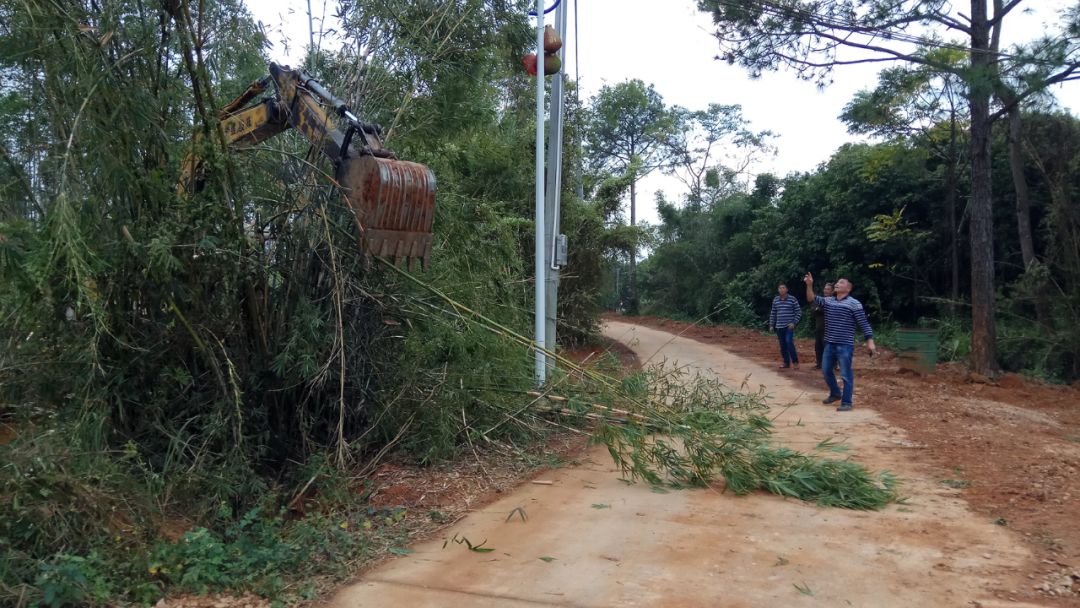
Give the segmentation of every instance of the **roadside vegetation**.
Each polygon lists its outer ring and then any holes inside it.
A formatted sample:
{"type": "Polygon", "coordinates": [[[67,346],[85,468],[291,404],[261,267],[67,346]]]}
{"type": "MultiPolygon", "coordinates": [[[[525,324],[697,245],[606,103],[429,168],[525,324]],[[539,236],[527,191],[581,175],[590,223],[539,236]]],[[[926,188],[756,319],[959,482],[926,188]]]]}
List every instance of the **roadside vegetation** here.
{"type": "MultiPolygon", "coordinates": [[[[293,132],[231,155],[213,144],[217,109],[266,73],[265,37],[239,2],[28,1],[0,5],[0,604],[17,606],[151,603],[169,592],[249,591],[283,602],[302,601],[379,554],[407,551],[407,513],[366,503],[364,478],[389,456],[427,467],[488,449],[525,457],[557,429],[570,427],[607,445],[628,480],[675,488],[718,484],[735,493],[763,491],[829,506],[875,510],[898,498],[890,475],[868,472],[827,443],[806,454],[773,447],[762,395],[743,394],[678,369],[652,368],[624,377],[561,362],[545,397],[534,395],[530,347],[534,91],[519,62],[533,40],[522,2],[399,0],[342,5],[342,49],[310,49],[305,66],[365,119],[383,126],[386,142],[400,157],[430,165],[439,182],[433,265],[425,275],[411,274],[359,255],[353,219],[329,179],[329,163],[293,132]],[[178,174],[196,132],[207,167],[206,188],[193,198],[176,193],[178,174]]],[[[604,307],[761,328],[775,285],[786,280],[798,297],[801,274],[851,278],[886,343],[899,325],[937,327],[942,357],[1068,383],[1080,379],[1080,212],[1080,121],[1054,106],[1045,87],[1074,76],[1078,14],[1072,10],[1039,46],[1012,49],[984,71],[948,45],[921,48],[852,100],[841,118],[873,142],[845,145],[814,171],[783,176],[755,173],[756,162],[772,153],[772,134],[748,123],[731,99],[700,108],[671,107],[648,82],[612,83],[582,103],[570,88],[565,146],[562,227],[573,246],[560,289],[560,347],[593,341],[604,307]],[[637,226],[637,184],[655,171],[677,176],[687,193],[661,199],[657,226],[637,226]]],[[[725,3],[702,2],[721,30],[742,28],[749,48],[732,49],[731,59],[757,71],[783,64],[786,14],[731,12],[725,3]]],[[[891,11],[850,10],[822,24],[833,28],[852,15],[891,15],[891,11]]],[[[875,31],[876,23],[852,23],[855,32],[875,31]]]]}
{"type": "MultiPolygon", "coordinates": [[[[781,176],[753,173],[754,152],[767,152],[768,137],[738,136],[723,148],[731,154],[715,164],[694,165],[676,144],[658,164],[660,169],[681,177],[690,187],[687,195],[659,202],[660,223],[650,228],[650,255],[608,303],[632,301],[631,310],[694,320],[702,319],[761,328],[777,283],[786,282],[800,296],[802,274],[809,270],[823,280],[847,277],[878,326],[929,326],[941,329],[941,357],[967,361],[975,372],[991,377],[1003,368],[1062,383],[1080,379],[1080,341],[1074,319],[1080,307],[1080,229],[1076,200],[1080,121],[1054,104],[1051,86],[1074,78],[1080,64],[1074,35],[1080,15],[1075,6],[1063,9],[1039,37],[1001,50],[997,34],[1023,0],[987,12],[986,1],[972,0],[970,28],[952,17],[953,6],[911,1],[899,7],[883,2],[828,1],[806,11],[790,10],[766,0],[748,10],[706,0],[698,5],[713,18],[721,56],[754,74],[785,67],[824,86],[845,69],[836,49],[847,46],[863,61],[890,60],[875,86],[857,93],[840,116],[852,133],[871,137],[879,143],[846,144],[814,171],[781,176]],[[910,30],[914,23],[934,24],[923,31],[910,30]]],[[[718,123],[688,121],[684,110],[674,107],[656,111],[674,128],[670,141],[699,140],[692,149],[709,149],[718,123]]]]}
{"type": "MultiPolygon", "coordinates": [[[[886,143],[846,145],[815,171],[781,178],[761,174],[745,188],[717,185],[698,200],[666,201],[660,205],[660,223],[651,229],[652,254],[639,265],[642,313],[763,329],[776,284],[785,281],[802,302],[802,274],[809,270],[822,280],[846,276],[856,285],[854,294],[867,308],[876,329],[884,329],[885,338],[898,326],[926,326],[940,329],[940,357],[965,362],[970,354],[971,324],[965,292],[968,278],[963,206],[958,206],[955,234],[948,220],[946,167],[936,154],[931,133],[896,138],[886,143]]],[[[998,243],[995,256],[1001,288],[997,291],[998,350],[1001,367],[1059,383],[1080,379],[1080,353],[1073,319],[1080,305],[1075,285],[1079,279],[1076,223],[1064,217],[1075,215],[1075,201],[1054,199],[1077,188],[1075,171],[1068,170],[1080,161],[1080,121],[1066,113],[1048,112],[1026,114],[1025,157],[1038,263],[1025,273],[1015,224],[1010,177],[1006,171],[997,172],[994,186],[998,243]],[[1041,173],[1042,158],[1055,158],[1053,172],[1041,173]]],[[[999,158],[1006,156],[1004,138],[996,137],[995,150],[999,158]]],[[[963,201],[968,186],[962,181],[956,196],[963,201]]]]}
{"type": "MultiPolygon", "coordinates": [[[[32,0],[0,6],[0,193],[0,425],[0,604],[22,606],[150,604],[168,592],[249,591],[286,603],[315,596],[321,577],[347,576],[372,556],[401,550],[410,537],[401,511],[372,509],[364,500],[363,479],[387,456],[429,466],[484,447],[522,454],[563,425],[594,432],[635,465],[626,473],[653,483],[706,484],[723,477],[734,491],[765,490],[836,506],[876,509],[893,497],[890,482],[847,464],[770,449],[761,401],[698,383],[674,404],[663,403],[673,377],[654,371],[620,380],[563,361],[551,389],[569,400],[566,413],[536,407],[528,342],[532,202],[533,86],[517,64],[532,38],[523,7],[501,2],[386,2],[344,7],[341,51],[311,51],[307,66],[366,120],[384,125],[387,144],[403,158],[428,164],[439,179],[435,251],[429,272],[417,276],[359,255],[353,221],[327,177],[328,163],[298,135],[287,133],[250,150],[228,154],[204,136],[198,150],[207,161],[206,188],[193,198],[175,192],[180,166],[195,133],[213,134],[217,108],[265,73],[264,37],[238,0],[150,5],[132,0],[56,3],[32,0]],[[691,463],[657,452],[664,445],[646,435],[670,432],[691,448],[691,463]],[[633,414],[612,421],[597,404],[633,414]],[[313,496],[317,509],[297,509],[299,499],[313,496]]],[[[572,180],[564,180],[562,228],[574,245],[559,301],[563,345],[593,340],[614,261],[638,245],[642,231],[620,225],[620,200],[634,182],[631,169],[586,172],[581,199],[572,180]]],[[[578,141],[592,115],[570,96],[566,141],[578,141]]],[[[567,146],[565,175],[575,175],[577,147],[567,146]]]]}

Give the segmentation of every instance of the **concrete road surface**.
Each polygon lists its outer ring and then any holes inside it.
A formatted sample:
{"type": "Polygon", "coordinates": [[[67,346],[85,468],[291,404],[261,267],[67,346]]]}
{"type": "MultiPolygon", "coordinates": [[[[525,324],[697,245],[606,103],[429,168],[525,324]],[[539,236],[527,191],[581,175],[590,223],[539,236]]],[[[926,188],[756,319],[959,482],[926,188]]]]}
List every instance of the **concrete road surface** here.
{"type": "Polygon", "coordinates": [[[604,333],[630,345],[642,359],[667,359],[715,373],[731,385],[765,389],[777,414],[777,442],[804,450],[829,437],[847,440],[851,457],[873,469],[886,468],[904,477],[907,502],[875,513],[823,508],[763,493],[740,497],[708,489],[666,492],[622,482],[603,446],[590,450],[582,464],[555,471],[541,478],[552,485],[525,484],[503,499],[473,513],[445,533],[495,550],[482,554],[439,538],[413,545],[414,553],[386,562],[343,589],[329,603],[336,608],[473,606],[480,607],[579,606],[584,607],[672,606],[855,606],[859,607],[1016,606],[993,598],[1030,555],[1008,529],[970,511],[955,491],[940,484],[940,474],[919,463],[919,447],[867,408],[844,414],[820,403],[821,394],[806,394],[778,372],[739,358],[720,348],[646,328],[609,321],[604,333]],[[514,514],[518,507],[528,515],[526,522],[514,514]]]}

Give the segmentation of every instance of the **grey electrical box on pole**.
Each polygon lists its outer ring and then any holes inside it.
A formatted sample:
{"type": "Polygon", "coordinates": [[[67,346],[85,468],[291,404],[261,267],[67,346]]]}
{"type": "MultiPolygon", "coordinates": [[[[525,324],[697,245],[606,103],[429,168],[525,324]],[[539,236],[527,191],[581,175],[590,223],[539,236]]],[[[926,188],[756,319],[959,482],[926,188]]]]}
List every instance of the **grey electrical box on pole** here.
{"type": "Polygon", "coordinates": [[[566,234],[559,234],[557,237],[555,251],[555,261],[554,265],[560,268],[567,265],[568,255],[568,240],[566,234]]]}
{"type": "MultiPolygon", "coordinates": [[[[556,350],[558,287],[560,276],[559,269],[566,262],[566,237],[559,234],[561,199],[561,182],[564,103],[563,74],[565,70],[561,70],[551,76],[550,111],[547,157],[545,215],[546,306],[545,344],[549,350],[556,350]]],[[[555,10],[554,26],[564,44],[558,53],[564,67],[566,51],[567,12],[564,8],[566,2],[561,2],[555,10]]],[[[549,359],[549,366],[554,365],[554,359],[549,359]]]]}

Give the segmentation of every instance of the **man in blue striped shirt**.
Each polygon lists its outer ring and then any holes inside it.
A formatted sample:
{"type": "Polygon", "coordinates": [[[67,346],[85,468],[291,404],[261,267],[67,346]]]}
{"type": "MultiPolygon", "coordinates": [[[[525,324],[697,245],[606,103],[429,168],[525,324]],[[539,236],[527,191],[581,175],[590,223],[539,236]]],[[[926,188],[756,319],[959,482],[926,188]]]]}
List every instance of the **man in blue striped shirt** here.
{"type": "MultiPolygon", "coordinates": [[[[841,278],[834,285],[834,296],[820,298],[820,303],[825,311],[825,345],[822,364],[824,378],[830,392],[823,403],[830,404],[838,400],[841,402],[838,411],[851,411],[854,381],[852,366],[855,328],[857,324],[863,335],[872,358],[876,351],[872,330],[861,303],[849,295],[854,286],[845,278],[841,278]],[[842,392],[838,386],[833,363],[839,362],[841,374],[844,384],[842,392]]],[[[813,303],[815,299],[812,273],[807,273],[804,278],[808,302],[813,303]]]]}
{"type": "Polygon", "coordinates": [[[780,350],[783,361],[782,369],[792,367],[798,370],[799,362],[793,338],[794,329],[801,318],[801,307],[795,297],[789,295],[787,285],[781,282],[778,287],[778,296],[774,297],[769,319],[769,329],[776,332],[780,346],[780,350]]]}

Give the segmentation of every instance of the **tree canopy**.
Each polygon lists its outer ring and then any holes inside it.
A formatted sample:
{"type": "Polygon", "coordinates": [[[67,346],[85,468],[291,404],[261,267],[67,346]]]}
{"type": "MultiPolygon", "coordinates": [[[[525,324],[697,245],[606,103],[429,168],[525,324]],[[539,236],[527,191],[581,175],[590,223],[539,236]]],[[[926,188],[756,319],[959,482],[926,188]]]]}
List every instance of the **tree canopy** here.
{"type": "MultiPolygon", "coordinates": [[[[666,145],[676,131],[676,115],[664,103],[662,97],[653,86],[636,79],[605,86],[591,99],[584,139],[590,166],[593,171],[626,174],[630,177],[629,192],[630,226],[637,224],[637,183],[640,178],[666,165],[674,151],[666,145]]],[[[629,254],[629,310],[636,311],[638,302],[636,283],[637,246],[633,246],[629,254]]]]}
{"type": "Polygon", "coordinates": [[[698,7],[712,15],[721,58],[746,67],[753,76],[784,65],[795,70],[800,76],[826,85],[834,67],[862,63],[902,62],[926,66],[938,72],[954,74],[963,81],[969,100],[970,160],[972,191],[970,221],[972,257],[971,272],[971,303],[974,322],[972,364],[978,372],[992,376],[997,369],[993,262],[986,252],[995,250],[991,182],[991,127],[994,117],[1008,112],[1011,107],[1051,85],[1076,78],[1080,65],[1080,6],[1071,7],[1061,13],[1060,30],[1006,53],[1000,48],[1001,32],[1008,15],[1025,4],[1025,0],[994,0],[991,11],[986,0],[971,0],[968,15],[959,11],[952,4],[935,0],[760,0],[736,3],[725,0],[699,0],[698,7]],[[966,53],[968,60],[958,65],[946,55],[921,51],[934,48],[953,49],[966,53]],[[992,114],[991,101],[995,96],[1006,105],[992,114]]]}

